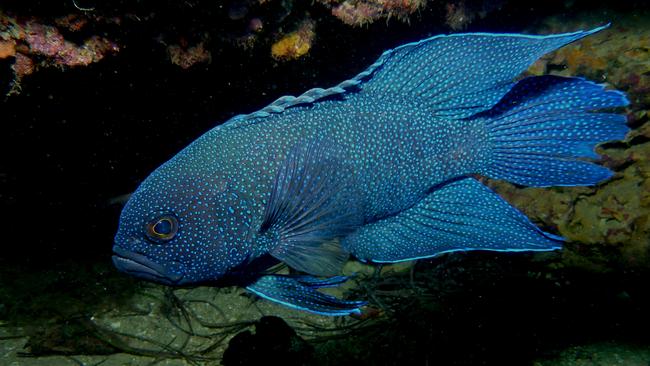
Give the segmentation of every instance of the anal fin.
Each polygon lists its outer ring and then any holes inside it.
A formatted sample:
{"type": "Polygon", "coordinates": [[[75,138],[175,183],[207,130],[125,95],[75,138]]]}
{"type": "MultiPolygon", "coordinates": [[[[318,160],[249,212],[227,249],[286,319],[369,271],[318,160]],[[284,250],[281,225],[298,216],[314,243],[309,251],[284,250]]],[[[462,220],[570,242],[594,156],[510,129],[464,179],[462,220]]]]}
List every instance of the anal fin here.
{"type": "Polygon", "coordinates": [[[360,308],[367,303],[363,301],[352,301],[339,299],[333,296],[321,292],[316,289],[327,287],[333,287],[343,282],[348,279],[342,276],[338,276],[328,279],[318,279],[308,276],[297,276],[267,275],[261,277],[254,283],[247,287],[248,290],[268,300],[293,308],[321,315],[336,316],[348,315],[354,313],[360,313],[360,308]]]}
{"type": "Polygon", "coordinates": [[[464,178],[447,184],[435,190],[415,206],[396,215],[364,226],[344,239],[343,246],[360,260],[381,263],[389,263],[431,257],[448,252],[474,250],[511,251],[546,251],[560,248],[564,238],[544,232],[531,223],[528,218],[474,178],[464,178]]]}

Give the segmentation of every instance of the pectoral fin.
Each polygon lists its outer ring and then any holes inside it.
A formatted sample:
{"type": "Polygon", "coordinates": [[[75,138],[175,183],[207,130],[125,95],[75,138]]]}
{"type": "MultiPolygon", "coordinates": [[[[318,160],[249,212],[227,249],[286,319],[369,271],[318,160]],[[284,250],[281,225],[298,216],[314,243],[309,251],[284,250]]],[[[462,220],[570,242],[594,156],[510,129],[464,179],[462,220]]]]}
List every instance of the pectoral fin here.
{"type": "Polygon", "coordinates": [[[359,206],[356,202],[355,187],[352,174],[335,148],[328,144],[320,141],[306,144],[300,144],[290,151],[278,171],[270,199],[267,206],[260,232],[271,244],[270,254],[293,268],[313,275],[330,276],[338,274],[350,254],[343,250],[337,238],[345,236],[362,225],[362,217],[359,206]]]}

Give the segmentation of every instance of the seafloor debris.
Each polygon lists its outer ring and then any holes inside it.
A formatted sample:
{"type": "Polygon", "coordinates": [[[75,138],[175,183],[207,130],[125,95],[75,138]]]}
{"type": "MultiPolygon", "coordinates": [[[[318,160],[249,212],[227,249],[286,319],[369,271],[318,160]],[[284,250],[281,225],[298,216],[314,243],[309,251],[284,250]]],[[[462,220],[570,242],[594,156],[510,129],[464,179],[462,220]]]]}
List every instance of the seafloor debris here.
{"type": "MultiPolygon", "coordinates": [[[[40,67],[68,67],[85,66],[100,61],[105,55],[119,51],[118,45],[109,39],[95,35],[88,37],[80,44],[67,40],[60,32],[57,26],[43,24],[37,19],[32,17],[19,20],[0,12],[0,59],[11,57],[16,58],[12,67],[15,77],[13,87],[10,93],[18,92],[20,88],[20,81],[24,76],[32,74],[40,67]]],[[[72,32],[81,30],[88,21],[83,17],[71,15],[54,21],[59,27],[63,27],[72,32]]]]}
{"type": "Polygon", "coordinates": [[[287,34],[278,41],[272,45],[271,54],[274,59],[283,61],[296,59],[301,57],[308,53],[312,45],[315,36],[314,29],[314,22],[310,19],[305,19],[300,25],[296,31],[287,34]]]}

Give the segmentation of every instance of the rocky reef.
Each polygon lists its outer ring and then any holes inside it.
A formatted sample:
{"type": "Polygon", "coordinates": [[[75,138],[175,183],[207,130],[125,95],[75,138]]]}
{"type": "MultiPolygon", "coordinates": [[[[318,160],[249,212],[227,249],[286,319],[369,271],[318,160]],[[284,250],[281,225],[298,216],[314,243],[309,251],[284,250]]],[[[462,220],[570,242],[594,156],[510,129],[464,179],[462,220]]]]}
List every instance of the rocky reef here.
{"type": "MultiPolygon", "coordinates": [[[[14,76],[8,94],[19,93],[22,79],[45,67],[58,67],[62,70],[72,67],[87,66],[101,61],[105,56],[118,53],[121,48],[143,47],[131,41],[130,32],[135,29],[149,28],[147,32],[153,32],[148,47],[165,46],[167,61],[184,69],[210,63],[229,44],[247,51],[251,55],[263,49],[277,62],[287,62],[307,56],[317,35],[317,24],[323,24],[323,30],[331,27],[333,18],[350,27],[366,27],[380,19],[407,22],[428,6],[441,18],[440,24],[449,29],[459,30],[501,8],[507,1],[455,0],[441,2],[421,0],[321,0],[307,4],[290,0],[230,0],[223,5],[194,0],[176,8],[169,8],[167,14],[144,2],[138,6],[129,5],[81,7],[72,2],[73,6],[67,14],[52,16],[43,11],[38,15],[26,16],[18,11],[0,9],[0,59],[10,59],[14,76]],[[204,19],[190,19],[200,7],[204,19]],[[191,27],[167,27],[168,24],[179,24],[187,21],[191,27]]],[[[160,57],[157,52],[149,57],[160,57]]]]}

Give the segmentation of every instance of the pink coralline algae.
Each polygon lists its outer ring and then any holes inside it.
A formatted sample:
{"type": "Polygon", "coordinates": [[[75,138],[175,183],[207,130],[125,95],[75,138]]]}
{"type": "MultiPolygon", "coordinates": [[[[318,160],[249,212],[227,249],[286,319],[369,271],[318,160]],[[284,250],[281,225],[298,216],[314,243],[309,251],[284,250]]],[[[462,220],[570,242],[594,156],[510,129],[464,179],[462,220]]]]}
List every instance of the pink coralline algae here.
{"type": "Polygon", "coordinates": [[[12,66],[13,72],[17,75],[23,76],[32,74],[34,70],[34,65],[33,60],[21,53],[17,53],[15,56],[15,61],[12,66]]]}
{"type": "MultiPolygon", "coordinates": [[[[15,76],[14,87],[11,92],[17,92],[20,88],[19,83],[22,77],[32,74],[39,67],[57,66],[62,67],[70,67],[85,66],[99,61],[109,54],[118,52],[119,48],[117,44],[103,37],[97,36],[92,36],[86,39],[81,45],[65,39],[56,26],[46,25],[39,22],[34,18],[23,21],[19,21],[2,13],[0,13],[0,58],[15,57],[12,67],[15,76]]],[[[76,16],[58,19],[56,23],[70,31],[79,31],[88,21],[84,18],[76,16]]]]}
{"type": "Polygon", "coordinates": [[[333,5],[330,1],[322,0],[324,4],[332,6],[332,14],[348,25],[355,26],[360,26],[371,23],[378,19],[395,17],[402,21],[407,21],[409,16],[417,10],[425,5],[426,0],[347,0],[337,5],[333,5]]]}
{"type": "Polygon", "coordinates": [[[48,57],[52,63],[62,66],[84,66],[102,59],[108,53],[118,52],[119,48],[116,44],[104,38],[97,36],[93,36],[85,40],[82,45],[77,45],[67,40],[59,33],[57,28],[36,23],[30,22],[23,27],[24,36],[23,40],[29,45],[29,53],[33,55],[39,55],[48,57]]]}

